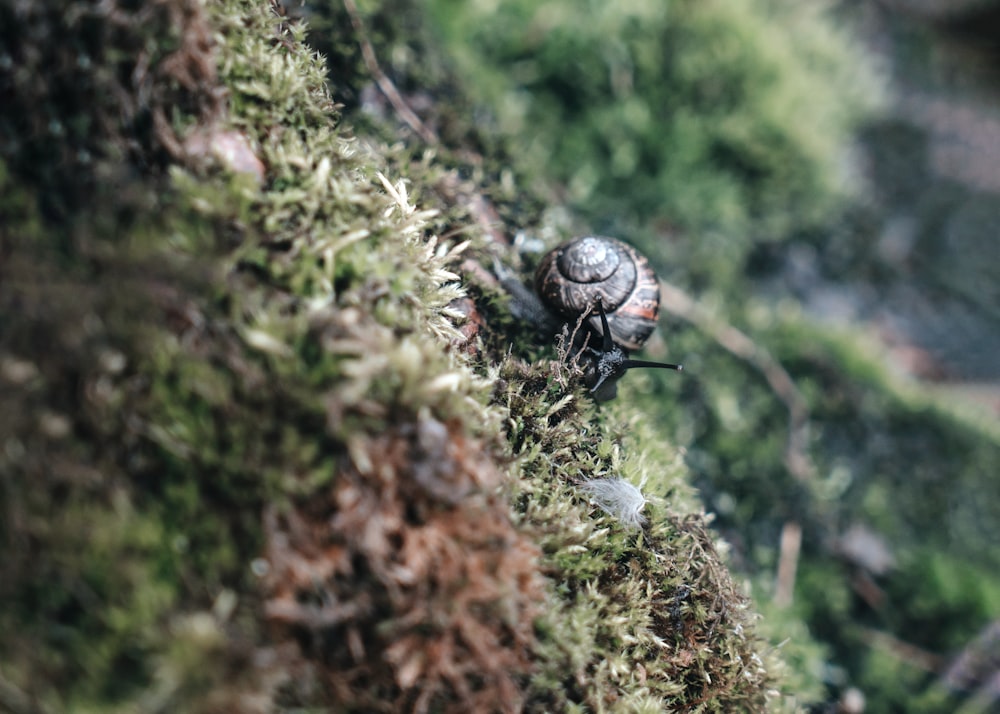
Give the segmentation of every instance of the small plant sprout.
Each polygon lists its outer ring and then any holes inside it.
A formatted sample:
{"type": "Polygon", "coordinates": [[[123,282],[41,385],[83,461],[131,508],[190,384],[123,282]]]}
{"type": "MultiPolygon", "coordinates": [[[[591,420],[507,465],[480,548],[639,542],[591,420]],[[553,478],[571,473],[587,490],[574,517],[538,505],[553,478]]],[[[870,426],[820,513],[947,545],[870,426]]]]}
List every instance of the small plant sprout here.
{"type": "Polygon", "coordinates": [[[582,482],[579,487],[587,493],[592,502],[608,514],[620,521],[626,528],[633,529],[637,528],[644,524],[646,519],[641,513],[647,501],[640,489],[622,478],[608,478],[606,479],[589,479],[582,482]]]}

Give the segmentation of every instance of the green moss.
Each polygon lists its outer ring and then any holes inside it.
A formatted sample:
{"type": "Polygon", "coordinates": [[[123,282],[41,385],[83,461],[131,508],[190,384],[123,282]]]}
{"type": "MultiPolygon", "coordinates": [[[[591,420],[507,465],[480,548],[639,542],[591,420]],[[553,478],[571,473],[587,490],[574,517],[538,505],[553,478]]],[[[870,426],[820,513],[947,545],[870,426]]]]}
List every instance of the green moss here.
{"type": "MultiPolygon", "coordinates": [[[[831,687],[860,686],[873,710],[926,706],[926,711],[948,711],[966,700],[956,693],[942,694],[934,677],[907,663],[904,646],[915,646],[935,657],[953,657],[989,623],[994,601],[995,549],[983,548],[984,539],[994,538],[997,496],[992,473],[999,442],[992,422],[940,400],[935,393],[888,373],[885,355],[872,344],[848,332],[815,325],[791,311],[774,318],[753,335],[787,368],[810,407],[810,444],[807,454],[817,467],[809,479],[794,478],[784,463],[788,407],[773,394],[758,372],[698,336],[681,331],[671,348],[699,356],[686,378],[692,381],[696,372],[713,375],[710,383],[663,379],[652,373],[654,401],[679,388],[685,409],[679,414],[651,410],[667,433],[692,434],[688,462],[723,532],[740,534],[738,556],[759,572],[761,598],[770,597],[780,528],[791,520],[803,526],[803,545],[795,591],[795,610],[830,653],[831,687]],[[885,572],[872,573],[839,549],[839,538],[854,524],[863,524],[892,555],[895,564],[885,572]]],[[[767,621],[788,617],[766,606],[767,621]]]]}
{"type": "Polygon", "coordinates": [[[512,494],[526,526],[535,532],[553,588],[545,615],[541,620],[540,661],[533,682],[533,702],[569,712],[576,706],[598,711],[663,710],[698,701],[709,711],[764,708],[770,687],[780,686],[767,674],[747,601],[721,564],[704,517],[691,512],[696,503],[677,453],[667,444],[658,442],[639,416],[625,421],[626,408],[603,409],[600,415],[577,392],[562,398],[560,371],[550,371],[548,379],[522,375],[511,366],[500,374],[510,385],[500,394],[509,412],[510,437],[515,445],[520,475],[512,494]],[[584,479],[621,477],[640,485],[650,502],[646,507],[647,525],[635,532],[593,505],[580,485],[584,479]]]}
{"type": "Polygon", "coordinates": [[[431,5],[441,33],[470,87],[496,113],[500,131],[515,143],[514,161],[545,182],[557,182],[593,230],[634,235],[661,265],[684,265],[674,272],[682,282],[725,289],[737,279],[754,244],[783,240],[803,228],[816,226],[851,189],[844,167],[844,144],[855,121],[873,106],[875,83],[855,42],[819,8],[780,0],[758,0],[736,4],[720,2],[628,3],[608,7],[591,2],[584,12],[576,2],[453,3],[445,0],[431,5]]]}
{"type": "MultiPolygon", "coordinates": [[[[529,233],[547,235],[573,229],[620,233],[643,243],[671,281],[691,286],[720,317],[741,327],[785,365],[810,408],[807,456],[817,467],[811,478],[795,478],[786,466],[788,411],[761,374],[694,329],[677,329],[666,336],[671,353],[686,363],[685,375],[628,376],[623,400],[637,403],[665,441],[689,445],[685,460],[724,532],[734,536],[736,561],[757,572],[760,598],[770,597],[779,531],[787,521],[804,525],[804,544],[794,611],[766,608],[774,644],[793,632],[798,649],[788,676],[809,696],[817,695],[820,657],[797,613],[828,646],[832,689],[863,682],[872,707],[950,706],[926,675],[910,672],[889,646],[878,650],[854,628],[859,623],[909,643],[920,632],[935,655],[947,658],[984,623],[991,603],[995,551],[984,548],[997,524],[990,466],[996,462],[996,433],[986,423],[889,378],[880,358],[850,335],[808,325],[788,307],[747,298],[748,255],[805,231],[816,241],[844,230],[834,209],[852,188],[842,171],[851,128],[873,105],[872,77],[856,44],[821,11],[783,2],[642,4],[587,8],[558,3],[442,4],[432,5],[441,37],[512,147],[518,173],[538,179],[535,190],[569,198],[579,216],[565,220],[553,209],[529,233]],[[852,582],[855,564],[834,559],[836,540],[856,520],[873,528],[897,554],[897,569],[873,580],[888,604],[876,611],[852,582]],[[950,623],[940,630],[925,624],[933,619],[950,623]],[[984,586],[962,588],[976,577],[984,586]],[[913,596],[926,584],[927,599],[913,596]],[[951,586],[969,595],[957,600],[951,586]],[[933,564],[953,560],[952,570],[933,564]]],[[[599,440],[576,465],[560,445],[564,426],[574,433],[573,405],[557,405],[567,382],[552,369],[524,380],[540,402],[511,408],[508,434],[530,482],[533,467],[541,474],[608,472],[614,438],[599,440]]],[[[405,87],[418,72],[399,57],[422,56],[398,36],[399,17],[375,4],[364,9],[377,43],[384,26],[393,45],[378,51],[393,78],[405,87]]],[[[571,517],[559,508],[575,491],[561,481],[547,490],[534,487],[518,507],[542,504],[543,521],[571,517]]],[[[559,549],[553,536],[554,567],[584,582],[600,577],[602,561],[559,549]]],[[[603,603],[582,611],[567,640],[593,641],[603,603]]],[[[517,355],[538,356],[523,334],[514,340],[517,355]]],[[[606,412],[581,418],[612,430],[606,412]]],[[[547,677],[544,686],[559,691],[558,677],[547,677]]],[[[870,231],[858,229],[852,239],[865,240],[870,231]]]]}
{"type": "MultiPolygon", "coordinates": [[[[116,80],[87,90],[100,97],[102,122],[52,148],[62,158],[85,146],[100,154],[99,167],[71,177],[74,199],[51,209],[74,162],[35,154],[42,144],[9,139],[21,129],[4,124],[3,190],[1,371],[9,409],[3,419],[3,545],[13,576],[0,589],[5,685],[56,710],[236,710],[263,700],[277,709],[503,708],[632,711],[695,707],[707,711],[793,707],[794,698],[778,696],[780,663],[756,632],[750,600],[728,572],[676,446],[624,406],[652,381],[630,377],[620,404],[599,410],[584,398],[564,364],[503,359],[510,317],[490,286],[474,288],[489,322],[478,361],[462,356],[451,300],[460,296],[457,237],[472,239],[465,252],[488,266],[496,251],[472,222],[467,200],[503,173],[458,164],[467,146],[435,156],[385,147],[386,125],[361,142],[343,124],[331,92],[365,84],[341,55],[329,89],[323,61],[304,43],[305,29],[258,3],[230,0],[209,8],[172,2],[154,4],[169,22],[131,25],[123,38],[92,16],[85,35],[109,38],[93,72],[116,80]],[[629,529],[590,502],[579,483],[617,476],[641,487],[648,498],[643,529],[629,529]],[[241,146],[262,163],[262,175],[236,176],[226,158],[194,152],[181,143],[192,132],[240,137],[241,146]],[[155,47],[151,86],[131,84],[137,45],[155,47]],[[114,111],[150,89],[165,120],[114,111]],[[185,20],[215,39],[178,56],[185,20]],[[176,55],[198,71],[194,90],[165,62],[176,55]]],[[[93,94],[41,104],[24,82],[3,85],[35,123],[54,112],[75,124],[93,94]]],[[[506,214],[536,220],[539,201],[508,186],[496,188],[506,214]]],[[[451,125],[454,136],[475,137],[468,118],[451,125]]],[[[66,59],[42,54],[32,71],[66,59]]],[[[558,225],[557,208],[546,217],[550,233],[558,225]]],[[[55,12],[56,30],[74,30],[55,12]]],[[[734,400],[720,388],[717,404],[734,400]]]]}

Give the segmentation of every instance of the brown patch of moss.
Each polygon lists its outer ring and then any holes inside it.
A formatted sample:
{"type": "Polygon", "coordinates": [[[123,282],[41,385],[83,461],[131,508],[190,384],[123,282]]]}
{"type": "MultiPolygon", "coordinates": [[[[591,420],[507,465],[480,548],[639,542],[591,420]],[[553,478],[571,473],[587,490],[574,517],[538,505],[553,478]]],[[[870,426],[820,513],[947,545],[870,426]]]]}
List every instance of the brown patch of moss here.
{"type": "Polygon", "coordinates": [[[265,614],[278,631],[298,638],[307,657],[323,663],[323,677],[333,703],[373,711],[516,711],[521,705],[520,679],[529,671],[533,620],[542,590],[536,573],[538,550],[512,526],[504,500],[495,493],[503,478],[481,441],[468,437],[459,423],[443,423],[424,413],[414,421],[394,426],[380,434],[356,435],[337,465],[337,478],[328,490],[283,509],[271,509],[267,518],[267,556],[270,566],[265,614]]]}
{"type": "Polygon", "coordinates": [[[716,549],[715,541],[703,516],[670,517],[671,526],[677,531],[675,536],[652,544],[673,566],[668,577],[678,584],[664,590],[657,608],[653,609],[652,631],[675,646],[663,653],[662,670],[685,685],[685,711],[707,704],[713,709],[728,702],[735,702],[761,710],[766,709],[765,674],[763,661],[753,652],[760,642],[743,637],[743,631],[753,626],[747,616],[751,606],[749,598],[739,590],[716,549]]]}

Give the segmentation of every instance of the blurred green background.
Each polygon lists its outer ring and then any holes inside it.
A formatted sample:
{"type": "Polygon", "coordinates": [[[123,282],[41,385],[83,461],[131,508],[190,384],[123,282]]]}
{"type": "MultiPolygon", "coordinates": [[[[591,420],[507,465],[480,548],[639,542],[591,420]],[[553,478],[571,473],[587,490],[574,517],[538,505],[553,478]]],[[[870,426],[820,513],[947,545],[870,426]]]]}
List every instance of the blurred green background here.
{"type": "Polygon", "coordinates": [[[628,393],[669,438],[687,446],[687,461],[733,550],[734,567],[750,576],[768,619],[791,628],[798,617],[826,649],[827,702],[816,709],[850,711],[861,695],[869,712],[989,711],[998,704],[1000,589],[1000,301],[1000,2],[796,2],[792,0],[626,0],[620,3],[516,0],[429,1],[436,38],[480,106],[482,119],[509,141],[513,165],[536,190],[573,210],[573,228],[624,237],[648,252],[663,279],[697,299],[698,316],[667,314],[646,354],[685,362],[685,375],[652,374],[626,379],[628,393]],[[801,527],[802,545],[792,604],[771,604],[782,529],[801,527]],[[803,464],[788,461],[789,405],[804,407],[796,438],[803,464]],[[781,399],[768,380],[776,363],[787,370],[800,396],[781,399]],[[730,327],[749,338],[750,351],[736,355],[720,336],[730,327]]]}

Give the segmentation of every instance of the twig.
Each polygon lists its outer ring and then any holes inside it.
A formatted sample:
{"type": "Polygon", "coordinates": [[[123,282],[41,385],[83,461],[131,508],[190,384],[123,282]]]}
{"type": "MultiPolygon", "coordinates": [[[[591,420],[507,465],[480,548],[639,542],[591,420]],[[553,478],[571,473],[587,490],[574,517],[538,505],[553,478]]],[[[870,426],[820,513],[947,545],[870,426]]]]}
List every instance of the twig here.
{"type": "Polygon", "coordinates": [[[796,521],[787,521],[783,527],[780,540],[780,554],[774,596],[774,602],[781,607],[786,607],[792,603],[798,561],[801,549],[802,527],[796,521]]]}
{"type": "Polygon", "coordinates": [[[428,144],[436,144],[438,139],[434,132],[425,125],[408,105],[392,82],[381,69],[371,43],[364,28],[356,3],[352,0],[343,0],[345,7],[357,36],[363,59],[368,70],[375,80],[379,88],[391,104],[402,120],[428,144]]]}
{"type": "Polygon", "coordinates": [[[798,480],[806,481],[813,477],[816,470],[807,452],[809,419],[808,404],[785,369],[769,352],[740,330],[713,317],[689,295],[677,287],[661,281],[661,294],[664,307],[669,311],[695,325],[733,355],[745,361],[762,373],[774,393],[785,404],[789,414],[789,423],[785,454],[785,465],[798,480]]]}
{"type": "Polygon", "coordinates": [[[923,670],[933,673],[940,673],[945,663],[944,658],[936,654],[923,649],[902,640],[886,632],[868,628],[861,628],[862,639],[869,645],[923,670]]]}

